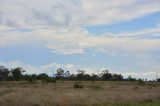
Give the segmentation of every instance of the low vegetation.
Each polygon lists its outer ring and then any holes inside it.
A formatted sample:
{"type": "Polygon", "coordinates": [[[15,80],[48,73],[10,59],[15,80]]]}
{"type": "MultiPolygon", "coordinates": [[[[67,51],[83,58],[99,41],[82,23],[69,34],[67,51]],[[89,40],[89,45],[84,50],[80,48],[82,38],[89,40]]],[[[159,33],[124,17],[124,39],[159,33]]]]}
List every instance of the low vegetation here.
{"type": "Polygon", "coordinates": [[[80,82],[75,82],[73,86],[74,89],[82,89],[83,87],[82,83],[80,82]]]}
{"type": "Polygon", "coordinates": [[[5,82],[1,82],[0,85],[0,106],[160,106],[160,87],[159,85],[155,86],[147,85],[140,85],[136,83],[132,83],[129,81],[94,81],[94,83],[91,82],[93,81],[83,81],[79,82],[71,81],[58,81],[55,83],[43,83],[39,81],[33,84],[29,84],[28,82],[24,81],[9,81],[5,82]]]}

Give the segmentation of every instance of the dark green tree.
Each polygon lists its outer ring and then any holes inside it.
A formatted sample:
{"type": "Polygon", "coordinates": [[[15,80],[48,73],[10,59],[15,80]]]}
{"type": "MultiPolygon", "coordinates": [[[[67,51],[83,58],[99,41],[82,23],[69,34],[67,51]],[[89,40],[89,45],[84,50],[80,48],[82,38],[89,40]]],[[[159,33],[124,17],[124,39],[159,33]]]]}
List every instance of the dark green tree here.
{"type": "Polygon", "coordinates": [[[101,74],[102,76],[102,80],[111,80],[112,76],[112,74],[108,72],[110,71],[106,69],[107,70],[103,70],[101,74]]]}
{"type": "Polygon", "coordinates": [[[71,75],[69,71],[66,71],[64,74],[65,81],[66,80],[70,80],[70,75],[71,75]]]}
{"type": "Polygon", "coordinates": [[[20,67],[16,67],[18,68],[11,69],[12,76],[13,80],[20,81],[21,80],[23,75],[21,74],[24,72],[26,72],[20,67]]]}
{"type": "Polygon", "coordinates": [[[132,76],[128,76],[127,80],[130,81],[136,81],[136,78],[132,78],[132,76]]]}
{"type": "Polygon", "coordinates": [[[111,80],[115,81],[119,81],[123,80],[123,76],[120,74],[112,74],[112,76],[111,80]]]}
{"type": "Polygon", "coordinates": [[[41,75],[40,73],[38,77],[39,79],[40,80],[43,82],[47,82],[45,81],[50,77],[45,73],[41,73],[41,75]]]}
{"type": "Polygon", "coordinates": [[[64,70],[62,68],[58,68],[60,69],[57,69],[57,73],[56,74],[55,73],[56,79],[61,80],[63,80],[64,76],[64,70]]]}
{"type": "Polygon", "coordinates": [[[93,81],[99,80],[99,76],[95,74],[92,74],[91,79],[93,81]]]}
{"type": "Polygon", "coordinates": [[[85,80],[84,74],[85,76],[85,70],[77,70],[77,74],[76,77],[77,75],[77,80],[85,80]]]}
{"type": "Polygon", "coordinates": [[[9,79],[9,73],[10,73],[9,69],[3,66],[0,66],[0,81],[5,81],[9,79]]]}

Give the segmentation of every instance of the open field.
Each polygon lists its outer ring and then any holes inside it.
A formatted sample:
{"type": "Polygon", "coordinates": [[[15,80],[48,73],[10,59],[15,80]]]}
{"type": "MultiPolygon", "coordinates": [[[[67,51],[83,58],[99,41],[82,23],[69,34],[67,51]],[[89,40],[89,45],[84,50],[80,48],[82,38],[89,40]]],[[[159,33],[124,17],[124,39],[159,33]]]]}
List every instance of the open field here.
{"type": "Polygon", "coordinates": [[[40,83],[30,84],[27,82],[0,82],[0,106],[160,106],[160,88],[159,84],[150,84],[140,85],[135,82],[115,82],[99,81],[95,82],[89,81],[82,82],[79,84],[83,85],[83,88],[79,89],[75,89],[73,88],[74,82],[72,81],[59,81],[56,83],[40,83]]]}

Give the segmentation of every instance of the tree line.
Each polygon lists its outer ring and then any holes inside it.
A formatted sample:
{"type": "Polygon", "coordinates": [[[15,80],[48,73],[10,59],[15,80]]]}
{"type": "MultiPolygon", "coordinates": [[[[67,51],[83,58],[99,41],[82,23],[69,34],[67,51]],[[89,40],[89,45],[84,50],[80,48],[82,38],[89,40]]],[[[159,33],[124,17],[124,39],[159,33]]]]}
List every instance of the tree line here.
{"type": "MultiPolygon", "coordinates": [[[[37,80],[41,80],[43,82],[55,82],[56,80],[60,80],[77,81],[136,81],[137,79],[130,76],[127,77],[129,78],[125,78],[120,74],[110,73],[108,69],[104,70],[99,74],[91,74],[93,75],[87,74],[85,72],[85,70],[77,70],[77,74],[73,74],[69,72],[71,71],[66,71],[61,68],[57,69],[55,74],[53,76],[49,76],[49,75],[45,73],[35,74],[23,74],[26,72],[23,68],[19,67],[11,69],[8,68],[4,66],[0,66],[0,81],[26,81],[33,82],[37,80]]],[[[160,81],[160,79],[157,79],[157,81],[160,81]]]]}

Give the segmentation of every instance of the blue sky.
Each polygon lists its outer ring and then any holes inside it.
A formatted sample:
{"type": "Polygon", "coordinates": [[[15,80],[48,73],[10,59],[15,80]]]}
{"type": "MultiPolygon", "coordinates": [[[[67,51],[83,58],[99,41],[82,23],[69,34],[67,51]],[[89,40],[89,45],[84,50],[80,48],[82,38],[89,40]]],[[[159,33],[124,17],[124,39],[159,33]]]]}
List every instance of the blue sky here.
{"type": "Polygon", "coordinates": [[[83,69],[90,73],[99,73],[106,68],[115,73],[121,73],[125,76],[131,75],[137,78],[141,77],[142,78],[155,79],[156,73],[160,72],[160,6],[160,0],[137,0],[139,1],[131,0],[124,0],[123,2],[118,0],[72,0],[64,2],[57,0],[37,0],[30,1],[24,0],[16,0],[12,1],[8,0],[1,0],[0,5],[0,65],[4,65],[8,67],[15,67],[19,66],[22,67],[30,73],[40,73],[45,72],[49,74],[53,74],[57,68],[61,67],[74,73],[79,69],[83,69]]]}
{"type": "Polygon", "coordinates": [[[102,34],[107,32],[116,33],[127,32],[140,30],[152,28],[157,27],[157,23],[159,23],[160,21],[160,13],[158,12],[154,13],[151,14],[147,15],[146,15],[142,17],[140,17],[130,21],[117,23],[110,24],[106,24],[97,26],[88,26],[87,29],[90,33],[92,33],[96,35],[102,34]]]}

